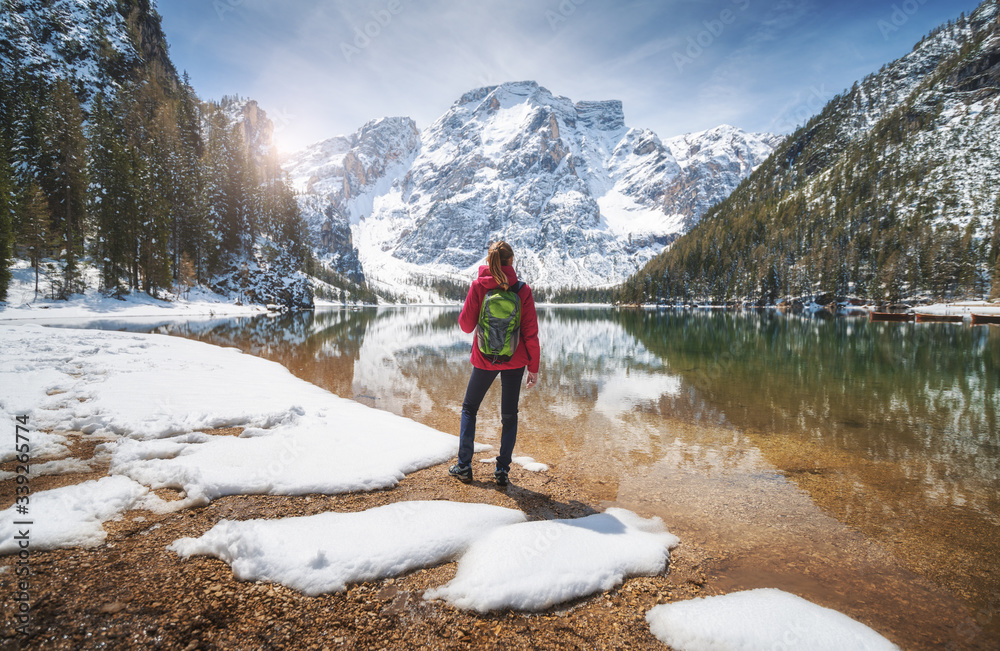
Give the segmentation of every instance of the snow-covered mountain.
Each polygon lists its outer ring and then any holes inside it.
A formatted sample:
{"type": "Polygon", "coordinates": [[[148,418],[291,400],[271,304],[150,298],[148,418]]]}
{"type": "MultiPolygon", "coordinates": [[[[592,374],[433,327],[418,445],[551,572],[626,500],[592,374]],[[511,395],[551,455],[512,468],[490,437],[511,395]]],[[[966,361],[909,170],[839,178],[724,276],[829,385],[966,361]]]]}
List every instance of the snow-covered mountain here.
{"type": "Polygon", "coordinates": [[[468,92],[422,134],[408,117],[373,120],[352,136],[339,136],[308,147],[285,162],[321,255],[347,257],[346,244],[356,249],[365,275],[372,284],[398,288],[426,278],[466,278],[483,259],[488,242],[502,238],[514,246],[519,273],[538,287],[603,286],[627,277],[693,224],[713,204],[722,199],[768,156],[781,137],[768,134],[748,134],[728,125],[662,142],[652,130],[628,128],[620,101],[570,101],[528,80],[468,92]]]}
{"type": "Polygon", "coordinates": [[[335,270],[358,280],[364,276],[352,236],[351,225],[372,214],[374,198],[390,191],[392,182],[405,174],[421,147],[420,135],[415,123],[410,118],[382,118],[368,123],[351,136],[338,136],[312,145],[287,160],[283,166],[300,195],[299,203],[319,258],[335,270]]]}
{"type": "Polygon", "coordinates": [[[780,144],[774,155],[758,168],[738,190],[708,211],[696,227],[624,285],[624,300],[739,300],[772,302],[782,298],[851,296],[884,301],[1000,296],[1000,90],[1000,2],[986,0],[970,15],[962,15],[933,31],[904,56],[854,84],[780,144]]]}
{"type": "Polygon", "coordinates": [[[668,212],[686,215],[685,230],[693,226],[708,209],[724,199],[759,165],[765,160],[784,139],[785,135],[769,134],[749,134],[729,125],[723,125],[706,131],[684,135],[669,139],[666,144],[677,160],[681,170],[679,175],[671,181],[666,190],[664,205],[668,212]]]}

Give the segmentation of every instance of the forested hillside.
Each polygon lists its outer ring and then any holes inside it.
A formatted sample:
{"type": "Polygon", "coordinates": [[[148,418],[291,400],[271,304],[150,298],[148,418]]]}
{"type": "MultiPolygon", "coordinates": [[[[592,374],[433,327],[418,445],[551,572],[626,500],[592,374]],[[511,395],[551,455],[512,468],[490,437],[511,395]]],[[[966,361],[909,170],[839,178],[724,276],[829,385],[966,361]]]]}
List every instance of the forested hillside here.
{"type": "MultiPolygon", "coordinates": [[[[158,14],[148,0],[55,1],[0,0],[0,273],[7,274],[11,255],[29,259],[36,269],[45,262],[60,279],[49,291],[64,298],[83,289],[80,261],[86,257],[100,269],[100,289],[117,297],[137,289],[155,295],[160,289],[202,283],[220,292],[236,292],[250,302],[273,302],[291,306],[311,306],[311,288],[299,270],[308,258],[304,227],[293,192],[277,164],[244,142],[244,129],[218,104],[201,102],[185,77],[180,78],[170,61],[158,14]]],[[[9,279],[0,277],[0,299],[4,298],[9,279]]]]}
{"type": "Polygon", "coordinates": [[[617,299],[626,302],[711,300],[772,303],[786,297],[831,296],[886,301],[922,296],[943,299],[1000,295],[1000,119],[1000,27],[996,0],[987,0],[969,17],[962,16],[925,37],[909,54],[843,92],[776,149],[775,153],[728,197],[708,212],[699,225],[621,286],[617,299]]]}

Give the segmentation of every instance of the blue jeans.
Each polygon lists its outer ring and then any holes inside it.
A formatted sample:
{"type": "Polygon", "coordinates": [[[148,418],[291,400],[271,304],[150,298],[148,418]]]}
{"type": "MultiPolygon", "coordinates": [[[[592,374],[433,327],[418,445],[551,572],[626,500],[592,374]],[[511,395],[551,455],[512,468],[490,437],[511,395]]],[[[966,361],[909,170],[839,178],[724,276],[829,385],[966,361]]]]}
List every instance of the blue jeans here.
{"type": "Polygon", "coordinates": [[[501,419],[502,429],[500,450],[496,463],[497,469],[509,471],[510,464],[517,433],[519,395],[525,367],[500,371],[489,371],[473,367],[462,409],[458,461],[460,465],[470,465],[473,457],[477,413],[486,394],[498,374],[501,379],[501,419]]]}

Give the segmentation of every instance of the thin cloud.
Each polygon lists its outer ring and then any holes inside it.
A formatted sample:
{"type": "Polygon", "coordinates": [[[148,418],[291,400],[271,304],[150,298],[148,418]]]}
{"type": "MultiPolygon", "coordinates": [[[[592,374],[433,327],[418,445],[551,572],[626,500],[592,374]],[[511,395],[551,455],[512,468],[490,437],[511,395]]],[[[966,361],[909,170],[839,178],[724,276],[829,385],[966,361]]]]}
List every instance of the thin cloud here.
{"type": "Polygon", "coordinates": [[[190,72],[198,93],[208,99],[236,93],[256,99],[267,112],[282,118],[278,138],[285,149],[294,149],[342,133],[351,133],[368,120],[389,115],[411,117],[424,129],[465,92],[479,86],[529,79],[573,100],[622,99],[628,125],[654,129],[663,138],[713,127],[723,121],[754,132],[772,129],[798,114],[812,87],[825,88],[832,94],[907,51],[923,32],[976,7],[976,1],[950,0],[922,5],[905,26],[906,33],[887,41],[877,30],[877,20],[892,9],[861,0],[825,4],[816,0],[787,0],[758,4],[757,0],[694,0],[604,2],[600,0],[487,0],[471,3],[446,0],[286,1],[257,0],[172,0],[159,3],[174,63],[190,72]],[[690,61],[678,66],[678,56],[689,56],[690,61]]]}

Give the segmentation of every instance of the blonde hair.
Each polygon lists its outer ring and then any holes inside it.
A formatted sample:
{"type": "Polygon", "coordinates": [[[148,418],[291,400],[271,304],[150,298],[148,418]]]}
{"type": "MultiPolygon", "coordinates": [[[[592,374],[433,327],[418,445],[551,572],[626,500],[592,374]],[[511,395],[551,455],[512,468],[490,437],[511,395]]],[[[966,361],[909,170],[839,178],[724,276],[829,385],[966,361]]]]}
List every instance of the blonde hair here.
{"type": "Polygon", "coordinates": [[[511,265],[513,261],[514,255],[512,247],[504,241],[498,241],[491,244],[487,256],[487,262],[491,275],[498,284],[505,289],[509,289],[509,284],[508,279],[501,267],[511,265]]]}

